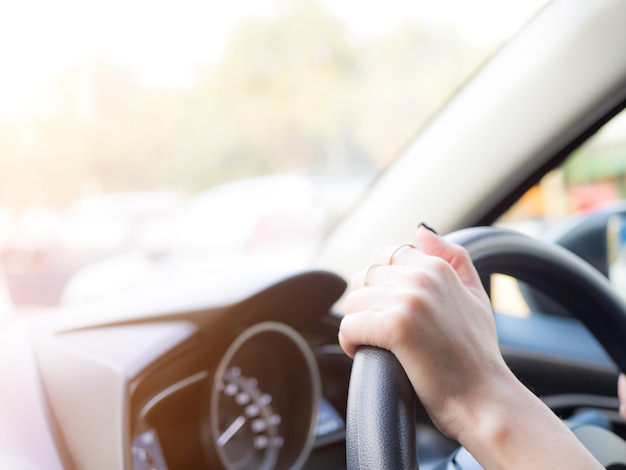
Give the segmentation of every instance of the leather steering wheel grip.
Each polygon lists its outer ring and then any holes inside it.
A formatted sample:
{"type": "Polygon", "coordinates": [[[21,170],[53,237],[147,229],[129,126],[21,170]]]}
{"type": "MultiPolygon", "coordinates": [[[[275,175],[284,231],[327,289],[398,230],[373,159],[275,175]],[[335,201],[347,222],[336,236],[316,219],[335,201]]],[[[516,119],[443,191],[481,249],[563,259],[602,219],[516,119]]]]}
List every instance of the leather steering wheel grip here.
{"type": "Polygon", "coordinates": [[[394,470],[417,469],[417,459],[415,421],[415,392],[404,370],[395,356],[387,350],[371,346],[363,346],[358,349],[353,362],[349,388],[347,415],[346,456],[348,469],[377,469],[394,470]]]}
{"type": "MultiPolygon", "coordinates": [[[[565,307],[587,327],[622,371],[626,371],[626,305],[612,290],[606,278],[588,264],[566,249],[508,230],[490,227],[477,227],[451,233],[446,238],[465,247],[480,274],[500,273],[510,275],[548,294],[565,307]]],[[[395,356],[388,351],[372,347],[360,347],[355,356],[348,394],[346,433],[347,468],[351,470],[418,469],[415,433],[415,395],[410,382],[395,356]]]]}

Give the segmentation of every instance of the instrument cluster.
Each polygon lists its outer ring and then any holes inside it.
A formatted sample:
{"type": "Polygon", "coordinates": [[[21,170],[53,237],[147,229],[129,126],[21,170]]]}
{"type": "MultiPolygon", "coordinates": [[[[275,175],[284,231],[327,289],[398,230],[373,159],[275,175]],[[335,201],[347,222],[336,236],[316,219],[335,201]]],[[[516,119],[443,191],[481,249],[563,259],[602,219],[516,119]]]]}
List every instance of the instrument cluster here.
{"type": "Polygon", "coordinates": [[[343,439],[344,418],[322,394],[322,381],[316,357],[310,345],[299,332],[284,323],[268,321],[252,325],[239,334],[221,354],[219,360],[209,369],[194,371],[145,402],[141,408],[132,446],[133,469],[220,468],[228,470],[255,469],[292,469],[303,468],[314,447],[321,442],[343,439]]]}

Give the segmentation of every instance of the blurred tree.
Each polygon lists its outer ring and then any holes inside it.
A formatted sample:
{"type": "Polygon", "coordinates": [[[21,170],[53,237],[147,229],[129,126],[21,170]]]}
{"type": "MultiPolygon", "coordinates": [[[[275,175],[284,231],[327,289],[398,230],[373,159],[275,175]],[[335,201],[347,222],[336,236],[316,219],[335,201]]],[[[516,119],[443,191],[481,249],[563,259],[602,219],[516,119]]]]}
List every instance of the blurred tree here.
{"type": "Polygon", "coordinates": [[[350,39],[344,24],[327,13],[316,0],[285,0],[281,14],[271,18],[250,20],[234,32],[222,61],[199,76],[194,86],[182,89],[148,88],[139,84],[123,66],[110,60],[94,59],[80,63],[59,76],[43,117],[18,126],[0,125],[0,196],[16,205],[39,199],[61,204],[85,192],[174,187],[195,191],[234,178],[279,171],[346,171],[361,166],[384,166],[479,61],[484,59],[485,53],[467,44],[449,26],[407,23],[397,31],[360,45],[350,39]]]}
{"type": "Polygon", "coordinates": [[[236,32],[222,64],[207,84],[209,101],[207,109],[215,109],[222,118],[222,124],[230,129],[223,134],[231,140],[225,143],[228,149],[219,160],[220,170],[239,172],[324,169],[337,163],[337,155],[344,153],[345,141],[350,139],[345,124],[357,77],[358,51],[348,43],[343,26],[336,20],[325,13],[315,1],[306,0],[287,3],[285,15],[271,20],[249,22],[236,32]]]}

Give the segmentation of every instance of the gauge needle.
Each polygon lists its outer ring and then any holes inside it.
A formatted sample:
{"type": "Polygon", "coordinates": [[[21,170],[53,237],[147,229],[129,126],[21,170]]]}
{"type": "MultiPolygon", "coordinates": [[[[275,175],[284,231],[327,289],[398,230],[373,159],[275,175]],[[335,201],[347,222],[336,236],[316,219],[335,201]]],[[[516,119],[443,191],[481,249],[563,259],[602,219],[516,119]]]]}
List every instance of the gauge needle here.
{"type": "Polygon", "coordinates": [[[221,434],[217,440],[217,445],[222,448],[237,432],[244,424],[246,420],[245,416],[240,416],[232,422],[225,431],[221,434]]]}

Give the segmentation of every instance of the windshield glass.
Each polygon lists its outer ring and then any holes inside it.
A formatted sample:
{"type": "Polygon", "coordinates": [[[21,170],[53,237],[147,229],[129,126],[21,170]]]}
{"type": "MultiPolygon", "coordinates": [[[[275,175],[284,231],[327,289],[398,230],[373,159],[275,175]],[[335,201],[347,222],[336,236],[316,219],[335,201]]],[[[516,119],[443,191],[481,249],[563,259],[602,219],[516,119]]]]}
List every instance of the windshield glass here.
{"type": "Polygon", "coordinates": [[[546,1],[449,0],[437,2],[322,0],[204,2],[199,0],[156,1],[140,0],[76,1],[25,0],[0,6],[0,250],[0,308],[6,312],[25,311],[35,306],[76,302],[163,280],[223,274],[216,266],[291,265],[306,263],[324,232],[354,203],[375,176],[480,65],[539,9],[546,1]]]}

